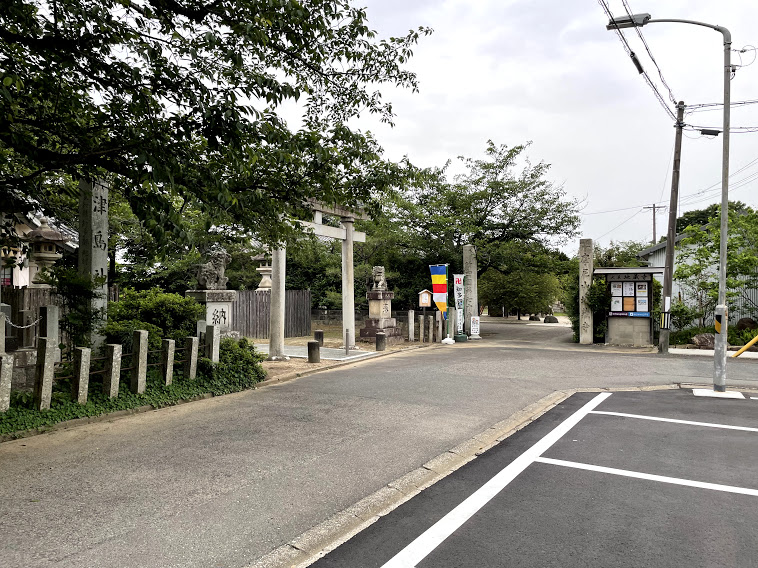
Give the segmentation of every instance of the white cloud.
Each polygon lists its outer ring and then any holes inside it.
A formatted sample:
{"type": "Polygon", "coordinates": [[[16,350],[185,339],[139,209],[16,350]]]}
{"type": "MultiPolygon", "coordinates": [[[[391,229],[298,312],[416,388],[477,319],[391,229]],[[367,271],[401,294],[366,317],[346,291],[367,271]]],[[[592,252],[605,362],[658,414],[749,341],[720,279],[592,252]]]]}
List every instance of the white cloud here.
{"type": "MultiPolygon", "coordinates": [[[[441,165],[459,155],[481,157],[487,140],[513,145],[533,140],[529,153],[533,161],[543,160],[553,165],[550,176],[573,196],[587,199],[586,211],[591,212],[668,202],[674,126],[632,64],[615,34],[605,30],[606,16],[598,3],[560,0],[481,0],[411,1],[365,0],[370,25],[382,38],[425,25],[435,29],[434,35],[420,40],[409,67],[418,74],[422,91],[417,94],[389,89],[385,95],[398,115],[393,129],[364,118],[358,124],[374,132],[390,158],[397,159],[406,154],[420,166],[441,165]]],[[[723,56],[720,33],[706,28],[676,24],[652,24],[641,29],[675,96],[689,104],[722,101],[723,56]]],[[[656,18],[694,19],[730,28],[735,48],[758,43],[758,4],[753,0],[668,0],[664,3],[629,0],[635,12],[651,11],[656,18]]],[[[684,210],[704,207],[719,200],[719,188],[705,195],[707,200],[691,204],[688,196],[719,181],[721,169],[721,137],[712,140],[684,138],[680,184],[684,210]]],[[[583,236],[600,239],[601,245],[613,240],[649,240],[652,236],[652,214],[647,210],[613,231],[636,210],[583,217],[583,236]]],[[[732,83],[732,101],[758,99],[758,64],[740,69],[732,83]]],[[[758,156],[758,133],[732,135],[732,172],[758,156]]],[[[671,107],[653,64],[633,30],[625,30],[626,37],[671,107]]],[[[733,126],[758,125],[758,104],[733,110],[733,126]]],[[[735,190],[732,197],[758,208],[758,181],[735,190]]],[[[687,116],[686,122],[721,127],[720,111],[687,116]]],[[[613,14],[624,14],[621,0],[610,0],[613,14]]],[[[665,230],[667,214],[658,214],[658,235],[665,230]]],[[[733,183],[758,170],[758,164],[731,179],[733,183]]],[[[742,55],[747,64],[756,52],[742,55]]]]}

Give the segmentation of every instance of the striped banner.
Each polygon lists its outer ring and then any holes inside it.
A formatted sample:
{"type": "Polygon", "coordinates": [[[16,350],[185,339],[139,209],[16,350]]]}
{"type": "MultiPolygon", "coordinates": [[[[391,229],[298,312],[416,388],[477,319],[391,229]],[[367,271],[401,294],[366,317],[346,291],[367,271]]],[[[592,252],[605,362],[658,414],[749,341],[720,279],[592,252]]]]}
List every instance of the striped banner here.
{"type": "Polygon", "coordinates": [[[446,263],[441,265],[430,265],[430,269],[432,281],[432,286],[433,300],[438,308],[442,313],[445,320],[447,319],[447,267],[446,263]]]}

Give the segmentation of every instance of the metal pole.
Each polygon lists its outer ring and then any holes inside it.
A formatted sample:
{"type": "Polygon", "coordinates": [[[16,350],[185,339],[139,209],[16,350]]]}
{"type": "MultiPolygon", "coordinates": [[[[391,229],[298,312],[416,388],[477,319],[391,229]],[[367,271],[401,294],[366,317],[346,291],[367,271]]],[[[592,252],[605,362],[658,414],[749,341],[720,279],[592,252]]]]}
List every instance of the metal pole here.
{"type": "Polygon", "coordinates": [[[668,353],[670,332],[670,315],[673,275],[676,232],[676,226],[681,156],[682,132],[685,105],[681,100],[677,106],[677,115],[674,158],[673,165],[668,227],[665,257],[664,275],[662,297],[662,319],[659,340],[659,352],[663,354],[668,353]]]}
{"type": "Polygon", "coordinates": [[[722,392],[726,391],[726,356],[728,317],[726,302],[726,283],[728,224],[728,188],[729,166],[730,116],[731,47],[731,34],[726,28],[718,27],[724,38],[724,100],[723,133],[722,180],[719,275],[718,303],[715,314],[717,322],[716,329],[714,356],[714,391],[722,392]]]}

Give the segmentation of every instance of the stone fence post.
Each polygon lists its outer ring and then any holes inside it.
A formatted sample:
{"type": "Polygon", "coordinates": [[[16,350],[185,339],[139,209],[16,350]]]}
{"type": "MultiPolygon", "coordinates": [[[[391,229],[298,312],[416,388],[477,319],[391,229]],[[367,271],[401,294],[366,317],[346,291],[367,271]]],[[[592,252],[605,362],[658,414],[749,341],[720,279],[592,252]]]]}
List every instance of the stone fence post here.
{"type": "Polygon", "coordinates": [[[133,345],[132,350],[130,390],[135,394],[141,394],[145,392],[146,384],[147,361],[148,353],[148,332],[144,330],[135,330],[133,333],[133,345]]]}
{"type": "Polygon", "coordinates": [[[4,353],[0,355],[0,412],[4,412],[9,409],[13,367],[14,363],[14,356],[4,353]]]}
{"type": "Polygon", "coordinates": [[[425,317],[424,315],[419,315],[418,317],[419,337],[419,341],[420,343],[424,343],[424,339],[425,317]]]}
{"type": "Polygon", "coordinates": [[[78,404],[86,404],[88,395],[88,388],[91,357],[91,349],[84,347],[76,347],[74,353],[74,375],[72,383],[72,397],[76,398],[78,404]]]}
{"type": "Polygon", "coordinates": [[[205,355],[214,363],[218,363],[220,355],[219,351],[220,349],[220,326],[216,325],[207,325],[205,335],[205,355]]]}
{"type": "Polygon", "coordinates": [[[41,337],[38,340],[34,395],[34,408],[37,410],[44,410],[50,408],[54,370],[54,366],[55,344],[51,342],[49,338],[41,337]]]}
{"type": "Polygon", "coordinates": [[[427,316],[428,342],[430,343],[434,343],[434,330],[435,328],[434,321],[435,315],[431,314],[427,316]]]}
{"type": "Polygon", "coordinates": [[[414,329],[415,322],[415,314],[414,310],[408,310],[408,334],[409,342],[415,342],[415,327],[414,329]]]}
{"type": "Polygon", "coordinates": [[[193,380],[196,378],[199,341],[198,337],[188,337],[185,341],[185,357],[183,369],[184,376],[186,379],[193,380]]]}
{"type": "Polygon", "coordinates": [[[114,398],[118,396],[121,369],[122,345],[118,344],[106,344],[106,360],[105,371],[103,381],[103,385],[104,393],[110,398],[114,398]]]}
{"type": "Polygon", "coordinates": [[[175,340],[169,339],[165,339],[162,341],[161,362],[161,373],[166,385],[170,385],[172,382],[175,351],[175,340]]]}

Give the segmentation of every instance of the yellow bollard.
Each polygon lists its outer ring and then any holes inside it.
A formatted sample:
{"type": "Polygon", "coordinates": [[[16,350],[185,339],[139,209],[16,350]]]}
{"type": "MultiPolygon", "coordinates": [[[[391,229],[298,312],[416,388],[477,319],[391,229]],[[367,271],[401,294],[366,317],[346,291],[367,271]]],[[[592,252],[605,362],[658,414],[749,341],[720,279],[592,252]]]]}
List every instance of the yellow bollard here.
{"type": "Polygon", "coordinates": [[[757,342],[758,342],[758,335],[755,337],[738,351],[731,357],[737,357],[757,342]]]}

